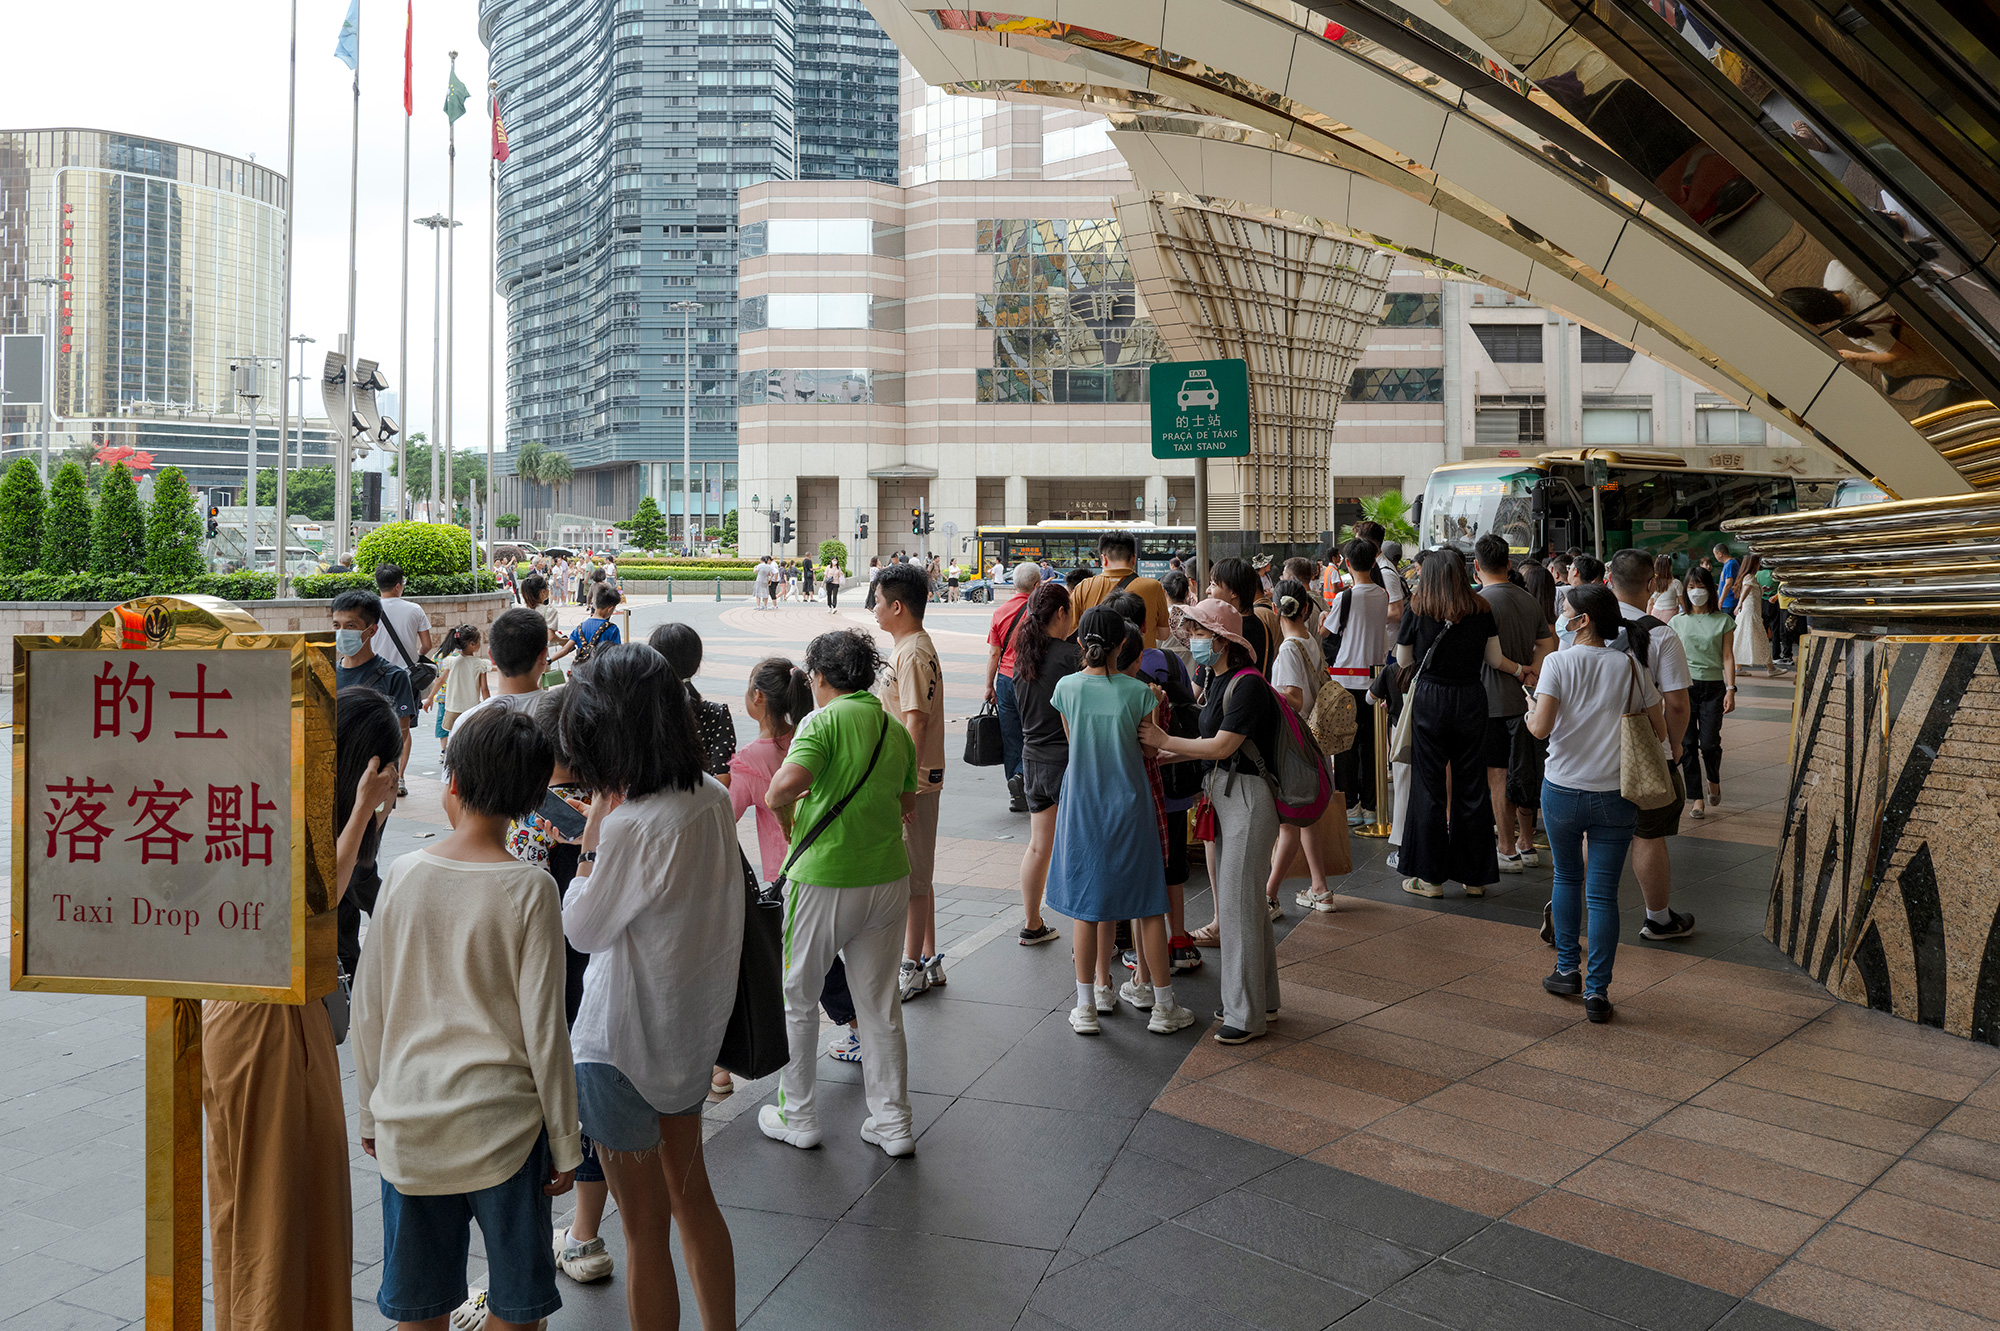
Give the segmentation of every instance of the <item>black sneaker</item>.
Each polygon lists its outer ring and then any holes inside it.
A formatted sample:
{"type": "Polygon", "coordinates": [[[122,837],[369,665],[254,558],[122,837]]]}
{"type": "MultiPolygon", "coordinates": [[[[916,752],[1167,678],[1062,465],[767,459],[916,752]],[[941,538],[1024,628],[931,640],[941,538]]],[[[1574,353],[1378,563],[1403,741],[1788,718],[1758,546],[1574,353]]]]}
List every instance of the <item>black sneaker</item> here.
{"type": "Polygon", "coordinates": [[[1596,1024],[1604,1024],[1612,1020],[1613,1007],[1607,996],[1600,994],[1591,994],[1584,999],[1584,1009],[1589,1022],[1596,1024]]]}
{"type": "Polygon", "coordinates": [[[1555,946],[1555,932],[1553,927],[1552,900],[1544,905],[1539,933],[1541,940],[1549,946],[1555,946]]]}
{"type": "Polygon", "coordinates": [[[1024,787],[1024,778],[1018,774],[1007,781],[1010,802],[1009,811],[1015,813],[1029,812],[1024,787]]]}
{"type": "Polygon", "coordinates": [[[1582,992],[1582,983],[1580,971],[1564,972],[1558,970],[1553,972],[1541,982],[1547,992],[1561,996],[1574,996],[1582,992]]]}
{"type": "Polygon", "coordinates": [[[1120,952],[1120,959],[1125,969],[1136,972],[1136,952],[1130,949],[1120,952]]]}
{"type": "Polygon", "coordinates": [[[1245,1043],[1263,1036],[1264,1032],[1252,1033],[1225,1025],[1211,1037],[1217,1042],[1226,1045],[1233,1045],[1245,1043]]]}
{"type": "Polygon", "coordinates": [[[1059,932],[1045,923],[1038,929],[1031,929],[1024,927],[1018,932],[1018,940],[1021,946],[1030,946],[1052,941],[1060,937],[1059,932]]]}
{"type": "Polygon", "coordinates": [[[1200,949],[1191,943],[1170,948],[1170,968],[1176,973],[1185,973],[1200,969],[1203,963],[1200,949]]]}
{"type": "Polygon", "coordinates": [[[1669,941],[1685,938],[1694,931],[1695,919],[1691,914],[1682,913],[1668,909],[1669,920],[1664,923],[1656,923],[1649,918],[1641,925],[1641,938],[1654,941],[1669,941]]]}
{"type": "MultiPolygon", "coordinates": [[[[1267,1022],[1275,1022],[1280,1018],[1280,1009],[1272,1009],[1266,1011],[1267,1022]]],[[[1226,1021],[1225,1010],[1217,1009],[1214,1014],[1214,1021],[1226,1021]]]]}

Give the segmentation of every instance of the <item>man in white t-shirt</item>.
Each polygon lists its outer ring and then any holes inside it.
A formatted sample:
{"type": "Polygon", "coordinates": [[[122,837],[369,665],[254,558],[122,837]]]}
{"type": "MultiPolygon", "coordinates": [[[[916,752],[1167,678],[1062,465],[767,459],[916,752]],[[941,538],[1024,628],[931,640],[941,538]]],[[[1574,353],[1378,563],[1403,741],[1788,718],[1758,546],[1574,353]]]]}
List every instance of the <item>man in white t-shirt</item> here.
{"type": "Polygon", "coordinates": [[[1375,565],[1380,583],[1387,595],[1389,604],[1386,624],[1392,638],[1399,627],[1407,592],[1404,581],[1391,561],[1384,555],[1386,532],[1382,524],[1371,521],[1364,521],[1354,525],[1354,535],[1373,544],[1377,552],[1375,565]]]}
{"type": "Polygon", "coordinates": [[[1385,661],[1391,639],[1387,628],[1388,599],[1376,569],[1377,550],[1371,542],[1358,538],[1341,547],[1340,554],[1355,583],[1335,596],[1322,618],[1322,629],[1329,638],[1338,635],[1339,645],[1326,662],[1332,680],[1347,688],[1355,701],[1357,722],[1355,741],[1346,752],[1335,755],[1335,786],[1345,795],[1350,825],[1373,822],[1376,799],[1373,713],[1369,709],[1367,689],[1375,669],[1385,661]]]}
{"type": "Polygon", "coordinates": [[[771,602],[771,585],[777,574],[776,566],[767,555],[753,568],[753,589],[757,609],[766,609],[771,602]]]}
{"type": "MultiPolygon", "coordinates": [[[[429,653],[433,641],[430,622],[423,608],[403,597],[406,579],[402,570],[394,564],[384,563],[376,568],[375,575],[381,606],[381,621],[371,642],[373,652],[406,671],[412,671],[418,656],[429,653]]],[[[403,749],[398,768],[398,793],[407,796],[405,777],[412,750],[412,717],[403,717],[403,749]]]]}
{"type": "MultiPolygon", "coordinates": [[[[1646,914],[1640,936],[1655,941],[1684,938],[1693,932],[1694,917],[1670,909],[1671,869],[1666,838],[1677,833],[1686,793],[1682,790],[1680,798],[1657,810],[1640,810],[1631,845],[1631,863],[1645,900],[1646,914]]],[[[1688,691],[1692,679],[1681,638],[1671,627],[1654,620],[1650,635],[1647,667],[1663,699],[1668,738],[1675,765],[1675,781],[1679,783],[1678,767],[1690,711],[1688,691]]],[[[1620,604],[1621,615],[1628,625],[1648,616],[1647,603],[1654,562],[1640,550],[1619,550],[1608,563],[1608,582],[1620,604]]],[[[1633,630],[1628,627],[1617,645],[1623,647],[1633,630]]]]}

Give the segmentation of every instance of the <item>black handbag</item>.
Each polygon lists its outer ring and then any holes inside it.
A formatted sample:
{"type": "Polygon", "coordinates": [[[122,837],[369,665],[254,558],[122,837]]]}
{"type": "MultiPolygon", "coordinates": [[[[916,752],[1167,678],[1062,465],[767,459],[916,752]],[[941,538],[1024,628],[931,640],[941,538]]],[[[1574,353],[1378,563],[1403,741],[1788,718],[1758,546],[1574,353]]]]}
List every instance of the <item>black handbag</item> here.
{"type": "Polygon", "coordinates": [[[745,889],[745,920],[735,1001],[714,1063],[732,1073],[753,1081],[784,1069],[790,1059],[783,994],[782,901],[763,892],[753,868],[739,850],[745,889]]]}
{"type": "Polygon", "coordinates": [[[408,670],[414,695],[420,701],[437,678],[438,668],[434,660],[427,654],[410,654],[397,633],[391,620],[385,615],[380,618],[380,624],[388,633],[399,654],[409,663],[408,670]]]}
{"type": "Polygon", "coordinates": [[[963,762],[968,766],[985,767],[1001,765],[1005,759],[1001,728],[995,704],[988,702],[977,713],[968,719],[963,762]]]}

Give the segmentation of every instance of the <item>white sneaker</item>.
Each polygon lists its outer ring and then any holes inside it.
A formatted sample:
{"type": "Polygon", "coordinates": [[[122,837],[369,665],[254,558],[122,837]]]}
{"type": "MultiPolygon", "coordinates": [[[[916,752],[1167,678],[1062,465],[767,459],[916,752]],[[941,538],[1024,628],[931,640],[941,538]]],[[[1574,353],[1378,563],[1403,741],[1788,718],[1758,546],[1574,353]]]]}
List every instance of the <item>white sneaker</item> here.
{"type": "Polygon", "coordinates": [[[840,1034],[827,1050],[828,1056],[838,1061],[859,1064],[862,1060],[862,1053],[857,1031],[849,1027],[840,1034]]]}
{"type": "Polygon", "coordinates": [[[1116,997],[1112,988],[1107,985],[1093,985],[1094,1002],[1096,1010],[1099,1014],[1110,1014],[1116,1012],[1116,997]]]}
{"type": "Polygon", "coordinates": [[[821,1144],[822,1134],[818,1127],[803,1128],[787,1124],[785,1114],[775,1105],[765,1105],[759,1110],[758,1125],[766,1136],[801,1149],[813,1149],[821,1144]]]}
{"type": "Polygon", "coordinates": [[[1704,806],[1700,800],[1695,800],[1688,803],[1688,816],[1695,820],[1705,820],[1706,814],[1704,806]]]}
{"type": "Polygon", "coordinates": [[[1539,867],[1540,863],[1538,852],[1531,847],[1520,852],[1521,861],[1524,867],[1539,867]]]}
{"type": "Polygon", "coordinates": [[[928,987],[935,988],[947,986],[947,978],[942,963],[942,953],[924,959],[923,968],[928,987]]]}
{"type": "Polygon", "coordinates": [[[1136,977],[1124,983],[1119,990],[1119,998],[1139,1010],[1148,1010],[1154,1007],[1155,1002],[1150,984],[1142,983],[1136,977]]]}
{"type": "Polygon", "coordinates": [[[1098,1013],[1094,1006],[1078,1006],[1071,1011],[1069,1021],[1074,1032],[1080,1035],[1096,1036],[1100,1033],[1098,1013]]]}
{"type": "Polygon", "coordinates": [[[553,1250],[559,1270],[577,1283],[589,1283],[609,1278],[613,1273],[613,1260],[601,1236],[581,1244],[571,1241],[566,1227],[560,1225],[554,1229],[553,1250]]]}
{"type": "Polygon", "coordinates": [[[1519,854],[1501,854],[1497,858],[1499,873],[1520,875],[1523,871],[1523,857],[1519,854]]]}
{"type": "Polygon", "coordinates": [[[900,971],[900,994],[903,1001],[907,1002],[927,991],[930,984],[923,965],[920,961],[905,958],[901,964],[900,971]]]}
{"type": "Polygon", "coordinates": [[[1149,1032],[1160,1034],[1171,1034],[1192,1024],[1195,1018],[1193,1012],[1176,1004],[1168,1007],[1155,1006],[1147,1026],[1149,1032]]]}
{"type": "Polygon", "coordinates": [[[859,1134],[863,1141],[879,1147],[891,1158],[904,1158],[914,1153],[914,1138],[907,1133],[896,1137],[886,1137],[876,1131],[875,1120],[872,1116],[865,1119],[859,1134]]]}

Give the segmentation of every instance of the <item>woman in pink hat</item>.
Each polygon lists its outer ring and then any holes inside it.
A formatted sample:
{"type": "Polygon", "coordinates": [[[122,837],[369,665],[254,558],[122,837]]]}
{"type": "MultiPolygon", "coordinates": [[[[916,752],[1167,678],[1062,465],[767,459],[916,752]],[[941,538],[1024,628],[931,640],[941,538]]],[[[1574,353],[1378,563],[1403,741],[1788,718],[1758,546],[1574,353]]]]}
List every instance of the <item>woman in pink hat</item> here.
{"type": "Polygon", "coordinates": [[[1276,754],[1280,714],[1273,691],[1258,670],[1257,654],[1246,639],[1238,610],[1213,598],[1189,609],[1185,618],[1194,660],[1212,671],[1198,739],[1170,737],[1149,718],[1141,742],[1158,749],[1162,760],[1198,760],[1213,763],[1206,790],[1215,812],[1216,831],[1213,843],[1214,892],[1221,943],[1222,1027],[1213,1034],[1218,1043],[1237,1044],[1262,1037],[1280,1008],[1275,939],[1263,891],[1279,829],[1273,792],[1259,772],[1259,761],[1276,754]]]}

